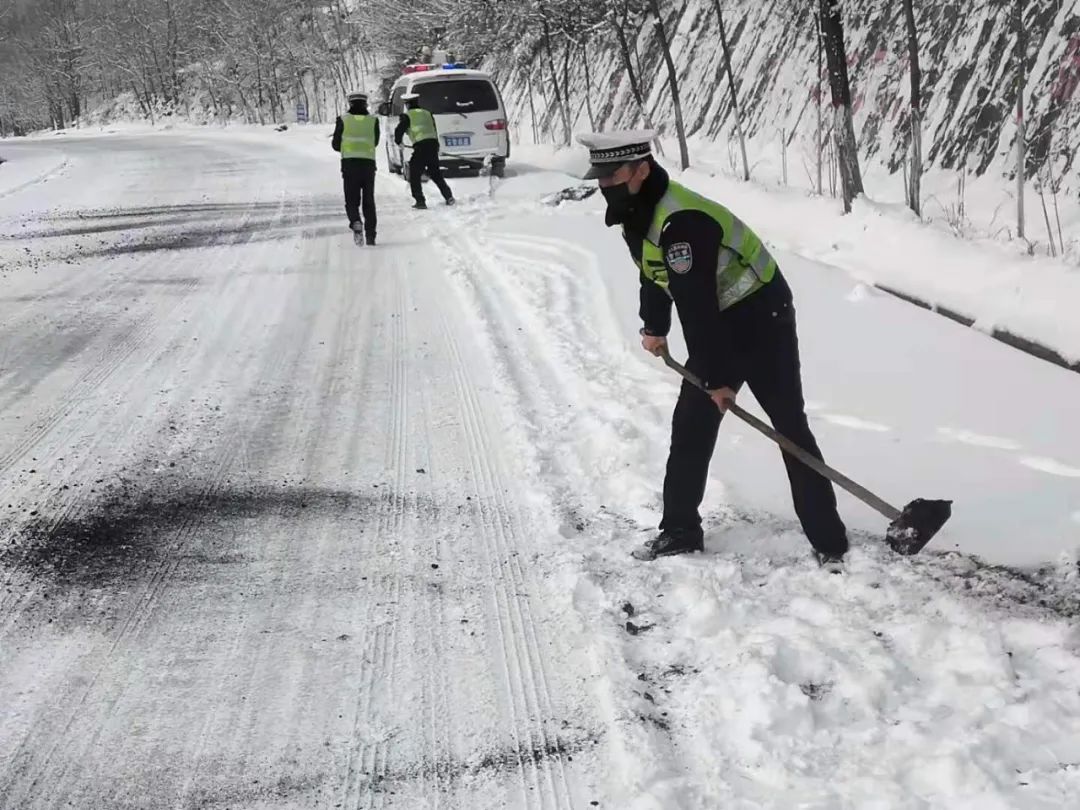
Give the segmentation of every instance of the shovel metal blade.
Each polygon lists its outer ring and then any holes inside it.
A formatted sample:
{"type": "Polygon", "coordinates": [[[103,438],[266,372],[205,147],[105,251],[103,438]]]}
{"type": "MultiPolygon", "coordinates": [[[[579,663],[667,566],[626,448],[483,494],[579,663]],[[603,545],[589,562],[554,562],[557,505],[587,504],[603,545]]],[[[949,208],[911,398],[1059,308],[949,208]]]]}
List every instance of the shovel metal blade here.
{"type": "Polygon", "coordinates": [[[950,518],[952,513],[952,501],[917,499],[904,507],[902,513],[890,525],[887,532],[887,542],[893,550],[902,555],[914,555],[924,548],[950,518]]]}

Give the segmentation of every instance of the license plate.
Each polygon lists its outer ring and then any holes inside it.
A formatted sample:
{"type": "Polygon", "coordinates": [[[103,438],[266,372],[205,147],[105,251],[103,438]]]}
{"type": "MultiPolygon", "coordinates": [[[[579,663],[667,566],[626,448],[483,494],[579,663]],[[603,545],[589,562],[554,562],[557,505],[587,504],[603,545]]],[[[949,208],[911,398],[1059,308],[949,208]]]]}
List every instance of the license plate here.
{"type": "Polygon", "coordinates": [[[471,136],[445,136],[444,139],[445,144],[449,147],[456,147],[471,146],[471,136]]]}

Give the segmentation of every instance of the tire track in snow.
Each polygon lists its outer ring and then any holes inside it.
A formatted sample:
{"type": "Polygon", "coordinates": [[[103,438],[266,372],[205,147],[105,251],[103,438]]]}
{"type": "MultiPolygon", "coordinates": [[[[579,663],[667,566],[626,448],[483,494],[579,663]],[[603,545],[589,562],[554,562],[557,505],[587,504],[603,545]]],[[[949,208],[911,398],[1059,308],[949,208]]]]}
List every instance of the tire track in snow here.
{"type": "MultiPolygon", "coordinates": [[[[414,590],[410,600],[413,605],[421,604],[410,623],[414,631],[411,661],[429,661],[423,668],[423,686],[420,697],[419,719],[424,731],[421,756],[420,773],[431,810],[439,810],[445,802],[454,807],[453,786],[450,780],[449,767],[451,755],[451,709],[447,696],[449,657],[442,636],[448,632],[443,582],[424,579],[414,590]],[[415,632],[418,624],[424,625],[424,633],[415,632]]],[[[410,399],[416,411],[408,429],[414,458],[424,471],[425,490],[437,503],[450,502],[445,493],[439,492],[434,481],[435,471],[431,464],[430,385],[420,384],[410,399]]],[[[424,559],[442,561],[441,526],[421,526],[421,506],[415,489],[410,492],[410,534],[417,538],[410,564],[412,571],[418,572],[428,567],[424,559]],[[426,545],[419,539],[431,535],[426,545]]],[[[403,322],[420,309],[409,293],[419,282],[408,265],[396,280],[399,290],[399,312],[403,322]]],[[[406,359],[417,352],[417,339],[409,341],[409,330],[403,329],[400,351],[406,359]]],[[[411,364],[406,362],[403,370],[407,376],[411,370],[411,364]]],[[[408,581],[415,584],[416,579],[411,577],[408,581]]]]}
{"type": "MultiPolygon", "coordinates": [[[[179,286],[180,296],[164,314],[159,308],[144,312],[121,337],[118,344],[106,346],[101,350],[101,359],[83,372],[59,398],[50,411],[23,439],[0,458],[0,476],[9,470],[59,425],[80,405],[93,398],[137,350],[150,341],[160,329],[161,324],[171,324],[172,328],[165,339],[157,341],[160,347],[144,360],[140,370],[152,368],[175,347],[177,338],[183,333],[196,304],[191,294],[198,285],[198,279],[190,278],[179,286]]],[[[235,269],[245,258],[239,251],[254,235],[241,231],[235,240],[220,245],[219,249],[209,254],[206,260],[212,260],[216,254],[227,255],[232,252],[233,259],[224,265],[228,269],[235,269]]],[[[84,419],[69,420],[63,435],[55,436],[55,443],[62,447],[85,430],[85,424],[94,415],[88,412],[84,419]]],[[[79,498],[72,498],[69,509],[58,513],[55,524],[70,517],[70,509],[78,505],[79,498]]],[[[156,266],[160,269],[160,257],[153,259],[148,257],[138,264],[137,268],[156,266]]],[[[257,203],[252,203],[244,215],[243,222],[249,221],[257,203]]],[[[184,262],[175,255],[168,264],[182,266],[184,262]]],[[[284,209],[284,196],[279,200],[279,217],[284,209]]],[[[0,615],[4,614],[4,606],[0,601],[0,615]]]]}
{"type": "MultiPolygon", "coordinates": [[[[449,315],[455,308],[440,305],[441,341],[448,353],[456,405],[475,497],[471,510],[480,524],[474,542],[489,571],[490,605],[486,611],[486,624],[498,643],[503,688],[511,734],[512,758],[504,763],[514,765],[519,791],[512,805],[530,808],[570,808],[573,804],[573,794],[566,764],[571,755],[558,728],[552,728],[557,718],[550,686],[550,676],[531,602],[535,588],[517,557],[532,550],[530,535],[536,531],[535,523],[528,523],[522,513],[512,476],[506,471],[502,450],[492,439],[503,434],[488,415],[488,398],[482,400],[475,376],[481,367],[462,347],[477,328],[475,321],[464,323],[449,315]]],[[[474,258],[437,222],[424,230],[451,260],[451,272],[458,272],[474,258]]],[[[469,217],[452,217],[455,226],[469,217]]],[[[459,236],[464,229],[458,226],[453,233],[459,236]]]]}
{"type": "MultiPolygon", "coordinates": [[[[550,494],[550,500],[568,513],[562,519],[573,526],[581,512],[581,493],[587,491],[603,471],[574,467],[577,454],[566,447],[577,443],[570,437],[580,433],[579,441],[588,441],[589,428],[615,429],[625,439],[639,435],[628,410],[611,399],[629,385],[617,376],[627,366],[621,350],[611,351],[606,345],[617,332],[606,291],[597,289],[597,278],[587,267],[577,273],[566,259],[566,247],[587,265],[596,259],[582,249],[555,240],[514,236],[513,242],[552,256],[552,263],[520,258],[515,252],[492,250],[487,239],[463,230],[455,237],[447,237],[450,252],[458,256],[458,276],[464,283],[464,293],[486,327],[498,368],[516,390],[516,399],[532,410],[526,422],[532,446],[544,470],[542,485],[550,494]],[[582,351],[559,336],[567,322],[593,336],[594,351],[582,351]],[[582,410],[592,418],[585,429],[581,427],[582,410]],[[575,413],[567,415],[566,398],[573,403],[575,413]],[[524,267],[525,284],[514,271],[524,267]],[[493,257],[501,258],[512,266],[500,266],[493,257]],[[553,443],[552,435],[564,439],[553,443]]],[[[630,719],[611,694],[598,702],[607,726],[613,758],[622,764],[640,759],[659,771],[679,769],[680,757],[662,723],[650,728],[630,719]]],[[[605,671],[604,653],[595,648],[590,656],[597,671],[605,671]]],[[[602,512],[597,518],[613,532],[618,516],[602,512]]],[[[511,243],[501,234],[490,238],[493,243],[511,243]]],[[[614,345],[621,346],[621,335],[614,345]]]]}
{"type": "MultiPolygon", "coordinates": [[[[51,433],[81,404],[95,396],[126,362],[159,331],[160,324],[166,323],[172,326],[166,338],[158,341],[159,348],[147,357],[132,377],[139,380],[174,349],[180,336],[191,330],[189,322],[197,302],[191,294],[198,285],[197,279],[181,285],[184,293],[164,318],[159,310],[151,310],[140,318],[134,331],[126,333],[123,340],[124,351],[102,352],[106,362],[89,368],[61,398],[60,403],[9,455],[8,470],[51,433]]],[[[3,560],[8,570],[2,588],[4,594],[0,599],[0,617],[4,617],[4,627],[0,629],[0,637],[17,617],[20,605],[36,592],[27,582],[23,588],[14,587],[15,580],[22,575],[29,548],[24,548],[13,559],[3,560]]],[[[56,484],[47,499],[57,504],[49,535],[82,509],[88,497],[86,488],[67,490],[70,494],[62,497],[60,485],[56,484]]],[[[89,410],[83,419],[67,420],[63,433],[55,436],[52,442],[60,447],[70,447],[76,437],[85,436],[89,451],[102,440],[96,435],[86,436],[86,425],[95,415],[89,410]]],[[[251,239],[252,234],[241,232],[234,241],[222,248],[240,248],[251,239]]],[[[226,268],[235,269],[243,263],[245,256],[236,249],[226,268]]],[[[285,199],[282,195],[279,201],[279,219],[284,213],[285,199]]],[[[248,220],[255,209],[255,202],[247,210],[244,221],[248,220]]],[[[6,471],[4,459],[0,457],[0,476],[6,471]]],[[[9,532],[18,529],[18,522],[13,522],[8,528],[9,532]]],[[[182,263],[174,258],[172,264],[182,263]]]]}
{"type": "MultiPolygon", "coordinates": [[[[388,612],[372,629],[362,648],[372,651],[357,700],[360,707],[354,726],[355,739],[360,743],[347,773],[345,806],[352,808],[372,810],[385,806],[385,794],[382,789],[388,777],[392,747],[392,733],[385,732],[375,735],[360,730],[377,727],[376,705],[381,702],[393,703],[392,692],[399,649],[400,616],[403,591],[400,564],[393,564],[368,598],[373,605],[382,594],[388,612]],[[387,694],[375,700],[376,685],[385,687],[387,694]]],[[[383,493],[375,532],[377,547],[386,549],[399,562],[399,547],[407,509],[406,484],[408,410],[409,406],[406,315],[408,308],[405,288],[399,283],[387,310],[392,323],[385,352],[388,359],[390,435],[386,450],[385,467],[392,471],[393,485],[391,491],[383,493]]]]}
{"type": "Polygon", "coordinates": [[[595,512],[608,477],[618,474],[629,462],[610,449],[642,440],[641,420],[621,398],[637,399],[633,387],[652,372],[640,363],[627,363],[621,333],[611,313],[609,297],[595,271],[595,257],[587,251],[557,239],[502,234],[481,236],[463,233],[454,239],[452,251],[465,257],[457,271],[470,306],[478,312],[497,351],[496,360],[505,378],[513,384],[517,401],[528,403],[530,444],[543,473],[543,484],[560,510],[564,535],[579,530],[582,511],[595,512]],[[523,245],[541,254],[559,257],[540,272],[533,270],[536,260],[491,247],[492,243],[523,245]],[[574,324],[573,342],[565,336],[567,322],[574,324]],[[582,504],[583,493],[592,493],[593,504],[582,504]],[[567,254],[575,255],[579,270],[573,270],[567,254]],[[492,256],[501,256],[506,265],[500,265],[492,256]]]}
{"type": "MultiPolygon", "coordinates": [[[[17,463],[80,404],[89,398],[143,345],[147,343],[163,323],[180,323],[183,319],[175,317],[177,312],[190,303],[190,295],[199,284],[198,277],[188,277],[175,287],[177,294],[177,301],[164,313],[159,309],[151,309],[142,314],[115,342],[102,347],[100,358],[80,375],[57,399],[48,413],[17,443],[0,457],[0,476],[17,463]]],[[[235,237],[228,240],[214,240],[205,256],[205,266],[210,266],[218,254],[225,256],[231,251],[237,252],[237,262],[240,262],[238,250],[251,241],[256,234],[245,227],[257,211],[258,202],[252,202],[245,211],[235,237]]],[[[161,255],[149,255],[137,263],[131,272],[139,273],[148,268],[161,269],[161,255]]],[[[170,265],[182,266],[187,258],[174,255],[169,261],[170,265]]],[[[279,198],[278,219],[282,215],[285,205],[285,196],[279,198]]],[[[69,435],[80,426],[72,425],[69,435]]]]}
{"type": "MultiPolygon", "coordinates": [[[[351,344],[344,336],[355,323],[348,308],[339,312],[335,332],[336,339],[330,342],[336,354],[330,364],[327,380],[319,389],[322,395],[312,396],[312,386],[303,385],[300,376],[306,368],[324,368],[308,362],[306,353],[313,344],[314,333],[319,324],[313,318],[301,318],[305,330],[301,334],[289,333],[270,352],[272,357],[284,360],[290,347],[296,351],[283,378],[276,373],[264,375],[273,380],[288,379],[298,399],[281,397],[275,399],[270,410],[262,415],[262,424],[273,428],[276,434],[291,435],[280,428],[290,420],[299,425],[315,425],[311,431],[295,431],[284,454],[288,459],[297,458],[303,453],[305,459],[302,480],[307,480],[322,460],[322,455],[311,444],[320,442],[328,433],[325,429],[329,408],[324,405],[329,398],[340,356],[351,344]]],[[[199,728],[196,744],[188,756],[187,774],[180,795],[190,804],[196,803],[205,752],[211,743],[222,712],[229,697],[223,676],[230,671],[243,646],[242,630],[248,629],[250,616],[245,612],[237,624],[233,642],[226,656],[219,658],[211,706],[199,728]]],[[[256,694],[261,673],[273,668],[274,642],[270,634],[263,634],[255,654],[256,664],[250,668],[244,694],[256,694]]],[[[268,462],[273,448],[264,447],[253,457],[243,431],[235,431],[242,439],[235,463],[244,467],[264,468],[268,462]]],[[[259,721],[252,701],[244,716],[244,723],[233,723],[235,747],[240,748],[257,733],[254,725],[259,721]]],[[[297,304],[313,311],[323,311],[323,304],[337,292],[328,288],[329,278],[325,274],[319,279],[322,285],[316,291],[305,291],[305,298],[297,304]]],[[[302,197],[291,225],[311,222],[311,198],[302,197]]],[[[287,506],[278,505],[275,515],[265,517],[272,524],[285,521],[287,506]]],[[[260,616],[264,624],[276,624],[281,601],[275,599],[273,612],[269,617],[260,616]]],[[[347,295],[341,297],[348,304],[354,299],[347,295]]],[[[286,323],[296,318],[284,318],[286,323]]]]}
{"type": "MultiPolygon", "coordinates": [[[[395,546],[399,545],[405,523],[407,500],[405,496],[409,397],[407,360],[409,352],[406,322],[408,308],[405,285],[398,283],[395,300],[391,309],[393,324],[390,346],[392,422],[391,439],[387,453],[387,466],[393,470],[394,481],[380,525],[379,532],[381,536],[388,537],[395,546]]],[[[389,604],[393,612],[383,625],[382,642],[378,665],[371,674],[382,673],[387,690],[385,697],[388,703],[393,703],[393,687],[400,643],[399,636],[401,625],[402,579],[399,566],[395,566],[390,585],[389,604]]],[[[367,808],[384,807],[385,793],[375,789],[385,783],[389,771],[392,735],[386,735],[371,747],[372,766],[367,783],[367,808]]]]}
{"type": "Polygon", "coordinates": [[[544,657],[540,647],[530,603],[530,589],[518,559],[526,533],[522,518],[516,507],[506,496],[508,481],[497,462],[498,452],[488,437],[495,434],[485,417],[469,367],[462,354],[452,327],[445,327],[446,342],[453,362],[454,378],[470,455],[473,477],[480,495],[476,508],[484,527],[483,536],[492,577],[492,593],[496,614],[495,626],[505,657],[505,677],[516,740],[516,756],[524,793],[522,799],[526,807],[531,806],[528,785],[531,780],[539,808],[568,808],[572,806],[571,790],[565,768],[566,751],[557,731],[548,731],[547,722],[555,717],[544,657]]]}
{"type": "MultiPolygon", "coordinates": [[[[110,683],[103,680],[106,672],[123,649],[129,647],[144,630],[171,579],[187,557],[184,551],[208,517],[202,506],[211,502],[223,491],[225,479],[245,442],[245,430],[233,429],[225,433],[225,440],[217,446],[209,467],[211,472],[188,518],[165,545],[169,553],[162,556],[138,595],[128,606],[116,632],[106,644],[90,655],[97,660],[89,680],[78,690],[73,707],[66,712],[67,718],[46,754],[24,778],[0,791],[6,795],[17,795],[18,782],[27,783],[24,794],[28,797],[38,794],[47,778],[53,798],[61,802],[75,785],[64,785],[67,772],[82,758],[69,755],[55,768],[51,763],[60,750],[79,745],[83,751],[91,750],[108,728],[109,719],[128,687],[130,675],[110,683]],[[90,722],[84,717],[95,691],[105,690],[104,696],[95,700],[93,710],[100,719],[89,738],[81,739],[68,732],[78,723],[90,722]]],[[[275,379],[282,379],[282,370],[291,359],[291,370],[284,378],[294,379],[302,355],[288,350],[307,341],[296,341],[295,335],[281,333],[268,355],[272,365],[260,369],[275,379]]],[[[13,760],[33,760],[35,751],[27,749],[34,729],[30,729],[13,760]]],[[[238,297],[234,302],[250,314],[249,301],[238,297]]],[[[264,415],[262,422],[265,426],[273,421],[273,413],[264,415]]],[[[236,323],[233,318],[224,318],[222,324],[236,323]]],[[[284,196],[278,214],[284,215],[284,196]]],[[[68,505],[69,510],[79,503],[75,501],[68,505]]]]}
{"type": "MultiPolygon", "coordinates": [[[[67,719],[53,737],[49,750],[22,779],[14,768],[15,783],[2,786],[1,794],[17,797],[29,807],[32,797],[40,793],[46,779],[58,801],[64,797],[59,790],[72,763],[81,758],[69,756],[55,769],[51,765],[59,750],[78,744],[84,750],[92,748],[104,730],[108,719],[126,689],[126,681],[105,684],[103,676],[122,648],[141,632],[168,582],[183,560],[182,550],[200,527],[200,518],[191,518],[182,525],[169,543],[172,554],[163,558],[154,570],[147,583],[128,609],[115,635],[101,651],[94,655],[98,660],[90,677],[78,692],[73,704],[66,713],[67,719]],[[80,739],[71,733],[73,726],[82,720],[100,682],[107,691],[106,697],[97,701],[100,719],[90,739],[80,739]]],[[[204,504],[220,491],[222,480],[232,461],[238,443],[236,439],[227,444],[216,460],[210,482],[200,495],[204,504]]],[[[33,761],[37,752],[29,746],[29,732],[14,760],[33,761]]]]}
{"type": "MultiPolygon", "coordinates": [[[[163,560],[158,572],[167,569],[167,575],[158,578],[154,602],[137,609],[142,626],[150,621],[157,603],[177,572],[188,560],[186,549],[206,523],[210,513],[202,506],[212,502],[226,491],[228,478],[247,449],[249,434],[258,437],[268,433],[277,434],[286,416],[293,416],[303,422],[313,405],[303,386],[297,386],[302,395],[299,403],[280,397],[252,423],[241,413],[239,423],[224,431],[225,438],[211,463],[212,469],[216,468],[188,525],[190,529],[180,541],[168,546],[173,557],[163,560]]],[[[261,379],[293,381],[299,379],[305,364],[305,348],[310,345],[315,322],[309,318],[298,320],[304,327],[300,334],[279,328],[263,356],[270,362],[254,369],[261,379]]],[[[272,669],[273,639],[264,633],[247,671],[246,693],[254,695],[258,693],[257,685],[265,673],[272,669]]],[[[245,701],[245,709],[233,720],[232,735],[234,750],[243,749],[255,736],[255,727],[259,719],[254,701],[245,701]]],[[[188,766],[190,773],[182,789],[184,795],[194,790],[199,774],[199,757],[208,740],[221,695],[219,689],[217,703],[207,714],[188,766]]],[[[110,731],[113,710],[133,684],[129,674],[112,685],[118,692],[92,735],[88,749],[92,750],[98,740],[110,731]]],[[[293,306],[311,306],[308,299],[314,296],[316,302],[324,300],[327,293],[325,286],[306,292],[308,298],[292,301],[293,306]]],[[[233,300],[247,317],[262,317],[245,296],[236,296],[233,300]]],[[[226,671],[238,647],[234,644],[226,655],[219,659],[219,668],[226,671]]],[[[58,778],[58,800],[66,800],[77,785],[72,784],[61,794],[62,781],[58,778]]],[[[300,214],[308,200],[301,197],[290,217],[302,218],[300,214]]],[[[297,433],[287,455],[295,458],[302,433],[297,433]]],[[[284,519],[285,506],[278,506],[276,517],[267,516],[273,523],[284,519]]],[[[128,638],[129,645],[134,645],[142,630],[140,625],[128,638]]],[[[272,619],[282,607],[280,600],[274,602],[272,619]]],[[[283,203],[279,210],[279,219],[284,219],[287,213],[283,203]]],[[[222,323],[235,325],[237,320],[223,317],[222,323]]],[[[272,446],[260,447],[260,452],[270,454],[272,446]]],[[[282,320],[287,323],[298,319],[285,316],[282,320]]],[[[70,769],[73,758],[69,756],[66,760],[70,769]]]]}

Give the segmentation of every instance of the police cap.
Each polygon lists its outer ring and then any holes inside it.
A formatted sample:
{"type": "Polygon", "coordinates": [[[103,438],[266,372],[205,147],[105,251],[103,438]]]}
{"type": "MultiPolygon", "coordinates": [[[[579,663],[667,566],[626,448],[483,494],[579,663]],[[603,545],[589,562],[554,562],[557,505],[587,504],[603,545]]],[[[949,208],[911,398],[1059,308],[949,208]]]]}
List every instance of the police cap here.
{"type": "Polygon", "coordinates": [[[624,130],[611,132],[584,134],[578,136],[578,142],[590,150],[590,167],[582,179],[598,179],[612,175],[623,165],[630,162],[646,159],[652,155],[651,143],[657,137],[654,130],[624,130]]]}

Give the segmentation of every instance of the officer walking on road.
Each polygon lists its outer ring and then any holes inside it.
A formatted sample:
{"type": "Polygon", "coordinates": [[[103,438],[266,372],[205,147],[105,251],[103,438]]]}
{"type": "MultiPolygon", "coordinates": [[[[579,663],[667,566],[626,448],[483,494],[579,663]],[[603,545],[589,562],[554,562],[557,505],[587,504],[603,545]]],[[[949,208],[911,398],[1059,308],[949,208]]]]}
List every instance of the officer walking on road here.
{"type": "MultiPolygon", "coordinates": [[[[792,291],[760,238],[723,206],[676,183],[653,158],[650,145],[656,133],[639,131],[580,136],[579,142],[590,149],[591,167],[584,179],[597,179],[607,204],[606,225],[619,225],[639,272],[642,348],[656,356],[666,349],[674,302],[690,354],[687,366],[706,382],[710,397],[684,381],[673,417],[671,445],[663,492],[664,512],[659,535],[634,554],[641,560],[703,550],[703,534],[699,510],[722,415],[746,382],[777,430],[818,458],[822,456],[806,419],[792,291]]],[[[821,566],[839,574],[849,544],[830,481],[789,455],[783,454],[796,512],[821,566]]]]}
{"type": "Polygon", "coordinates": [[[443,177],[439,163],[439,137],[434,116],[427,110],[420,107],[418,93],[409,93],[402,96],[407,108],[400,118],[395,133],[395,142],[401,146],[404,136],[408,134],[412,147],[412,154],[409,164],[409,177],[412,194],[415,200],[413,208],[426,209],[426,203],[422,185],[422,177],[425,172],[439,189],[447,205],[453,205],[455,201],[451,190],[443,177]]]}
{"type": "Polygon", "coordinates": [[[376,241],[377,217],[374,193],[376,172],[376,154],[380,136],[379,119],[369,113],[367,93],[355,92],[348,95],[349,111],[337,119],[331,147],[341,154],[341,165],[344,187],[346,213],[357,244],[374,245],[376,241]]]}

